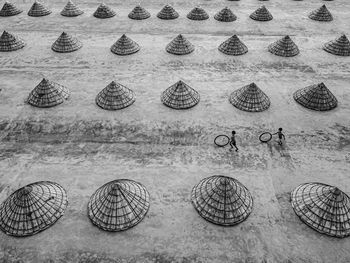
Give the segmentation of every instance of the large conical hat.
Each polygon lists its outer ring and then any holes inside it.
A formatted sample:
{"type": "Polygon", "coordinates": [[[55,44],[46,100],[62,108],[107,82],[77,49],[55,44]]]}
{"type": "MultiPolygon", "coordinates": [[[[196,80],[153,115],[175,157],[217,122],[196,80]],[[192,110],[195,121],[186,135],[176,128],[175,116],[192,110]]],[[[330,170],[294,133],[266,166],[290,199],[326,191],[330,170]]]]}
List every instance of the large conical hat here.
{"type": "Polygon", "coordinates": [[[182,35],[180,34],[172,40],[166,47],[166,51],[169,53],[177,55],[183,55],[191,53],[194,51],[194,46],[182,35]]]}
{"type": "Polygon", "coordinates": [[[44,4],[39,2],[36,0],[35,1],[28,12],[28,16],[37,17],[46,16],[52,13],[52,11],[47,8],[44,4]]]}
{"type": "Polygon", "coordinates": [[[237,18],[237,16],[227,7],[224,8],[216,14],[215,13],[214,19],[215,19],[222,22],[231,22],[236,20],[237,18]]]}
{"type": "Polygon", "coordinates": [[[289,57],[295,56],[299,54],[299,50],[297,46],[288,35],[278,40],[268,46],[268,48],[269,52],[278,56],[289,57]]]}
{"type": "Polygon", "coordinates": [[[198,104],[200,100],[200,96],[198,92],[180,80],[181,81],[179,81],[168,88],[162,93],[161,98],[162,103],[171,108],[176,109],[187,109],[193,107],[198,104]]]}
{"type": "Polygon", "coordinates": [[[139,51],[140,50],[140,46],[134,41],[128,37],[124,34],[112,45],[111,50],[112,52],[118,55],[127,55],[135,53],[139,51]]]}
{"type": "Polygon", "coordinates": [[[230,103],[237,108],[244,111],[253,112],[260,112],[265,110],[269,108],[270,104],[270,100],[266,94],[254,83],[245,86],[232,92],[229,98],[230,103]]]}
{"type": "Polygon", "coordinates": [[[296,102],[309,109],[320,111],[327,111],[337,107],[337,99],[325,85],[323,82],[319,84],[314,84],[298,90],[293,94],[293,96],[296,102]]]}
{"type": "Polygon", "coordinates": [[[43,181],[35,182],[17,190],[8,197],[0,206],[0,229],[4,232],[9,235],[21,237],[33,235],[50,227],[63,215],[68,204],[66,192],[59,184],[53,182],[43,181]]]}
{"type": "Polygon", "coordinates": [[[169,20],[178,18],[179,16],[178,12],[170,5],[165,5],[157,15],[158,18],[166,20],[169,20]]]}
{"type": "Polygon", "coordinates": [[[146,188],[141,183],[126,179],[119,179],[110,182],[97,189],[95,193],[90,198],[88,205],[88,215],[93,224],[102,229],[108,231],[120,231],[129,229],[141,222],[146,215],[150,207],[149,198],[149,194],[146,188]]]}
{"type": "Polygon", "coordinates": [[[129,106],[135,102],[135,96],[134,92],[130,89],[120,84],[113,81],[108,85],[101,91],[100,91],[96,97],[96,104],[102,108],[108,110],[117,110],[125,108],[129,106]]]}
{"type": "Polygon", "coordinates": [[[15,6],[16,5],[7,1],[6,0],[1,10],[0,11],[0,15],[1,17],[5,17],[17,15],[23,12],[23,10],[21,10],[15,6]]]}
{"type": "Polygon", "coordinates": [[[258,21],[269,21],[273,19],[273,17],[266,7],[265,6],[261,6],[261,7],[254,11],[250,16],[251,19],[258,21]]]}
{"type": "Polygon", "coordinates": [[[141,20],[149,18],[151,16],[149,12],[144,8],[139,5],[137,5],[128,15],[128,16],[130,19],[141,20]]]}
{"type": "Polygon", "coordinates": [[[114,17],[116,14],[117,13],[108,6],[103,3],[101,3],[96,10],[93,15],[94,17],[102,19],[114,17]]]}
{"type": "Polygon", "coordinates": [[[15,35],[11,34],[6,31],[4,31],[1,36],[0,39],[0,52],[8,52],[17,50],[22,48],[26,45],[24,41],[19,38],[15,35]]]}
{"type": "Polygon", "coordinates": [[[326,43],[323,48],[326,51],[332,54],[340,56],[350,56],[350,41],[346,36],[345,34],[332,41],[326,43]]]}
{"type": "Polygon", "coordinates": [[[82,47],[82,43],[76,38],[64,32],[60,35],[60,36],[52,45],[52,50],[56,52],[65,53],[76,51],[82,47]]]}
{"type": "Polygon", "coordinates": [[[311,12],[308,17],[313,20],[320,21],[331,21],[333,20],[333,16],[332,15],[329,11],[325,5],[324,5],[319,8],[311,12]]]}
{"type": "Polygon", "coordinates": [[[306,183],[301,185],[300,185],[291,192],[291,203],[295,213],[303,222],[315,230],[323,234],[340,238],[342,238],[350,235],[350,197],[336,187],[320,183],[306,183]]]}
{"type": "Polygon", "coordinates": [[[234,178],[219,175],[215,175],[210,177],[203,179],[192,189],[191,198],[192,204],[200,215],[206,220],[215,224],[226,226],[230,226],[238,224],[246,220],[252,211],[253,207],[253,199],[248,189],[242,184],[234,178]]]}
{"type": "Polygon", "coordinates": [[[44,78],[31,92],[29,95],[27,102],[33,106],[42,108],[46,108],[55,106],[60,104],[64,102],[64,100],[68,99],[70,92],[67,88],[57,83],[48,80],[44,78]]]}
{"type": "Polygon", "coordinates": [[[245,44],[241,42],[237,35],[234,35],[228,39],[221,44],[220,45],[218,48],[222,53],[229,55],[242,55],[248,52],[248,48],[245,45],[245,44]]]}
{"type": "Polygon", "coordinates": [[[209,16],[207,12],[202,8],[198,6],[194,8],[187,14],[187,18],[193,20],[205,20],[209,18],[209,16]]]}
{"type": "Polygon", "coordinates": [[[66,5],[62,11],[61,10],[61,14],[62,16],[73,17],[78,16],[84,13],[84,11],[83,11],[78,7],[70,0],[68,0],[67,4],[66,5]]]}

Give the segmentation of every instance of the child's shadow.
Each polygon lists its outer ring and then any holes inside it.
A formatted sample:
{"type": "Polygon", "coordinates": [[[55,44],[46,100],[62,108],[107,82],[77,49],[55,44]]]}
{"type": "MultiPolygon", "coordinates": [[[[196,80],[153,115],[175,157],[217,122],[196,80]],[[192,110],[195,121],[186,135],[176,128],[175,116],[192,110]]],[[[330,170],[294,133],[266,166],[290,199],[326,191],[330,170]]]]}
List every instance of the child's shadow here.
{"type": "Polygon", "coordinates": [[[270,140],[272,141],[267,142],[267,144],[269,151],[272,157],[273,155],[274,157],[274,150],[278,152],[279,153],[281,157],[290,158],[291,158],[291,156],[288,149],[289,149],[284,140],[281,146],[278,142],[279,141],[274,140],[270,140]]]}

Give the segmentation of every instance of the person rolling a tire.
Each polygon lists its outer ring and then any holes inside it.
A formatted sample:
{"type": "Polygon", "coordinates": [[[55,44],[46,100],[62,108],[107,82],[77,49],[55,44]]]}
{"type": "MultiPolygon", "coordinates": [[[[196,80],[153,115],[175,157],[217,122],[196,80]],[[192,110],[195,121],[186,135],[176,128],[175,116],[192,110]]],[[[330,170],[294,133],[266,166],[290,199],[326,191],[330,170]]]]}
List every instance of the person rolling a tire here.
{"type": "Polygon", "coordinates": [[[282,145],[282,139],[285,140],[285,136],[282,132],[283,129],[281,128],[279,128],[277,132],[271,135],[276,135],[277,133],[279,141],[278,142],[279,145],[282,145]]]}
{"type": "Polygon", "coordinates": [[[231,147],[230,150],[231,152],[235,146],[236,152],[238,151],[238,147],[236,146],[236,142],[235,135],[236,133],[233,129],[232,134],[230,139],[230,143],[229,143],[231,147]]]}

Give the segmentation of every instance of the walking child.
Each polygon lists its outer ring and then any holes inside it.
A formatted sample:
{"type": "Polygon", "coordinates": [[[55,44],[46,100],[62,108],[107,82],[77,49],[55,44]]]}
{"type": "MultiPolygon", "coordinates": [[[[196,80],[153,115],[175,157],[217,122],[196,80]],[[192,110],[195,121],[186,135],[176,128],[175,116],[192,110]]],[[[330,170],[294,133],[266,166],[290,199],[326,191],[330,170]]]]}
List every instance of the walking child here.
{"type": "Polygon", "coordinates": [[[236,141],[235,136],[236,133],[233,129],[232,134],[230,140],[230,146],[231,146],[230,150],[231,152],[234,146],[237,152],[238,150],[238,149],[236,145],[236,141]]]}
{"type": "Polygon", "coordinates": [[[272,135],[276,135],[277,133],[279,140],[278,144],[281,145],[282,145],[282,139],[285,140],[285,137],[283,133],[282,134],[282,130],[284,129],[280,128],[279,127],[278,132],[277,132],[272,135]]]}

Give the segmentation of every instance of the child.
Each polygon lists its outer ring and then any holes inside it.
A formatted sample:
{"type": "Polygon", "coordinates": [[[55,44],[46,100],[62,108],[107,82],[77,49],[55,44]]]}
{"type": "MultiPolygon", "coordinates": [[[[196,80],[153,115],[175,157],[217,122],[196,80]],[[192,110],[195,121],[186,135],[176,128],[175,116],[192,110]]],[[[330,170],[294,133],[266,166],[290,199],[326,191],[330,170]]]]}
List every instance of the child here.
{"type": "Polygon", "coordinates": [[[237,152],[238,150],[238,149],[236,145],[235,134],[237,133],[234,131],[232,131],[232,133],[230,141],[230,147],[231,145],[230,152],[233,148],[234,147],[235,147],[237,152]]]}
{"type": "Polygon", "coordinates": [[[279,140],[278,144],[281,145],[282,145],[282,137],[284,141],[285,139],[285,137],[283,133],[282,134],[282,130],[284,129],[280,128],[279,127],[278,132],[277,132],[272,135],[276,135],[277,133],[279,140]]]}

